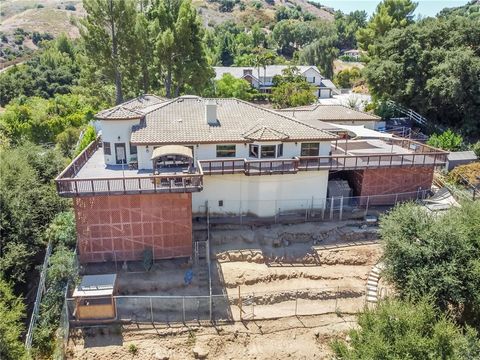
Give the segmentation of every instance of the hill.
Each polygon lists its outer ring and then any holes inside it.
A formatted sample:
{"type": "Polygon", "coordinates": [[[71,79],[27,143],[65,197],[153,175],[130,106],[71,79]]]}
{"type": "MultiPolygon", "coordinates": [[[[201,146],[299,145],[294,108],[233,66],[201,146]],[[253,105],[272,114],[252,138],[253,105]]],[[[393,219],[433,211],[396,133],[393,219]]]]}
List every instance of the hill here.
{"type": "MultiPolygon", "coordinates": [[[[81,0],[44,0],[36,2],[29,0],[3,0],[1,8],[1,14],[0,35],[2,39],[0,45],[0,64],[4,67],[23,61],[36,49],[39,40],[53,38],[64,32],[71,38],[79,38],[78,19],[85,15],[81,0]]],[[[206,27],[211,27],[226,21],[231,21],[244,24],[247,28],[258,22],[263,26],[267,28],[275,22],[275,12],[282,7],[300,9],[316,18],[330,21],[333,20],[333,14],[312,3],[305,0],[214,0],[207,1],[198,0],[192,1],[201,16],[206,27]]]]}

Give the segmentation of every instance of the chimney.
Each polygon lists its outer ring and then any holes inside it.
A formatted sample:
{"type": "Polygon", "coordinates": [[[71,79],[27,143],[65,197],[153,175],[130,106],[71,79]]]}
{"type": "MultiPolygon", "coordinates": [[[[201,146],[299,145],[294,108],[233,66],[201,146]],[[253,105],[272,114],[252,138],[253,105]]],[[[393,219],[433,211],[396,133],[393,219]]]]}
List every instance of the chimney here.
{"type": "Polygon", "coordinates": [[[209,125],[214,126],[218,125],[217,112],[217,104],[215,100],[206,100],[205,103],[205,116],[206,120],[209,125]]]}

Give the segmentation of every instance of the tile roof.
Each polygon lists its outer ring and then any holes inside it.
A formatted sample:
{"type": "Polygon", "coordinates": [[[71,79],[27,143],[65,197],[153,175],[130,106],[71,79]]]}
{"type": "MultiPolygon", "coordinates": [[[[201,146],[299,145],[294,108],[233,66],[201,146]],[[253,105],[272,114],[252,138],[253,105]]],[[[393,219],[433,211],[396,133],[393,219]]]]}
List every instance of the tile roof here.
{"type": "Polygon", "coordinates": [[[145,94],[133,99],[127,101],[109,109],[104,110],[95,115],[96,119],[107,120],[132,119],[136,119],[141,118],[145,114],[151,111],[157,107],[157,105],[162,104],[169,99],[164,98],[154,95],[149,94],[145,94]]]}
{"type": "Polygon", "coordinates": [[[379,121],[381,118],[377,116],[360,111],[341,105],[325,105],[316,104],[307,106],[294,108],[282,109],[278,111],[285,115],[293,117],[301,121],[307,122],[311,124],[311,121],[317,120],[330,122],[341,121],[353,121],[357,120],[372,121],[379,121]]]}
{"type": "Polygon", "coordinates": [[[259,107],[244,101],[232,98],[226,99],[207,99],[191,96],[183,96],[167,102],[145,115],[140,124],[132,128],[131,142],[137,144],[167,144],[249,142],[255,139],[264,140],[275,140],[284,139],[288,141],[317,140],[327,140],[336,139],[335,135],[271,110],[259,107]],[[209,125],[205,118],[205,102],[216,100],[218,125],[209,125]]]}
{"type": "MultiPolygon", "coordinates": [[[[240,78],[244,76],[244,70],[250,70],[255,78],[258,76],[258,70],[260,70],[260,77],[272,77],[276,75],[282,75],[282,71],[287,68],[293,66],[283,65],[267,65],[265,69],[263,66],[259,67],[248,66],[244,67],[214,67],[215,75],[216,73],[215,79],[218,80],[222,78],[223,74],[229,73],[235,77],[240,78]]],[[[298,66],[297,64],[296,68],[298,68],[300,73],[303,73],[309,69],[312,68],[320,74],[319,69],[315,66],[298,66]]]]}

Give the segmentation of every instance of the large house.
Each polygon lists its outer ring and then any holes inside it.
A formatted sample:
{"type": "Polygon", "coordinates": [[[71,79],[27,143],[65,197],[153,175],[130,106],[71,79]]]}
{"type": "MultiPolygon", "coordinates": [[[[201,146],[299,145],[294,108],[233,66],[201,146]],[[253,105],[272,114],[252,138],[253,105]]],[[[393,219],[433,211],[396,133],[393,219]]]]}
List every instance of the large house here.
{"type": "MultiPolygon", "coordinates": [[[[154,259],[192,256],[192,218],[205,216],[206,212],[214,216],[240,212],[249,216],[264,217],[274,216],[280,211],[317,208],[325,209],[329,177],[341,175],[348,179],[357,195],[393,194],[430,188],[434,167],[445,164],[446,153],[406,139],[395,138],[347,140],[323,129],[322,121],[305,123],[290,116],[235,99],[207,99],[194,96],[184,96],[166,101],[146,95],[149,101],[135,100],[101,112],[96,117],[102,135],[81,153],[55,180],[60,196],[72,197],[76,215],[79,257],[82,262],[140,259],[145,248],[152,249],[154,259]]],[[[387,197],[380,201],[391,204],[392,199],[387,197]]]]}
{"type": "MultiPolygon", "coordinates": [[[[252,67],[214,67],[215,74],[215,79],[218,80],[222,78],[224,74],[230,74],[236,78],[244,79],[250,83],[253,88],[257,89],[261,92],[270,93],[273,85],[273,80],[274,76],[278,76],[283,74],[283,71],[292,66],[282,65],[266,65],[268,66],[252,67]]],[[[305,77],[306,81],[315,87],[315,95],[319,98],[330,98],[336,89],[335,85],[330,80],[323,77],[316,66],[295,66],[303,77],[305,77]]]]}

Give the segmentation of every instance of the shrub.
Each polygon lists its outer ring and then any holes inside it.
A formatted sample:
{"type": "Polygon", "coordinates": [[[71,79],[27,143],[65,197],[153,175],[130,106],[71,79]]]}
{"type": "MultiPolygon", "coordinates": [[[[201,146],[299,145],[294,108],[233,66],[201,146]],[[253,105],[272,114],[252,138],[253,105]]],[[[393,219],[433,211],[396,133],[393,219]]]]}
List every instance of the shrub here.
{"type": "Polygon", "coordinates": [[[366,309],[358,318],[358,329],[350,331],[351,342],[348,344],[343,341],[335,341],[331,344],[337,359],[352,360],[383,359],[387,360],[402,359],[472,359],[480,357],[480,343],[475,330],[467,327],[465,333],[444,315],[440,315],[432,305],[425,299],[416,304],[406,301],[392,300],[380,301],[378,308],[371,310],[366,309]]]}
{"type": "Polygon", "coordinates": [[[479,237],[480,231],[480,202],[464,202],[460,208],[452,208],[440,216],[427,212],[423,207],[410,203],[397,206],[380,220],[380,234],[383,241],[386,278],[394,284],[401,298],[420,299],[428,295],[442,311],[449,311],[461,321],[465,321],[475,325],[480,325],[480,309],[478,301],[480,294],[480,245],[479,237]]]}
{"type": "Polygon", "coordinates": [[[434,134],[428,139],[427,144],[431,146],[445,150],[452,151],[457,151],[462,149],[463,145],[463,139],[461,135],[454,133],[450,128],[441,134],[434,134]]]}

